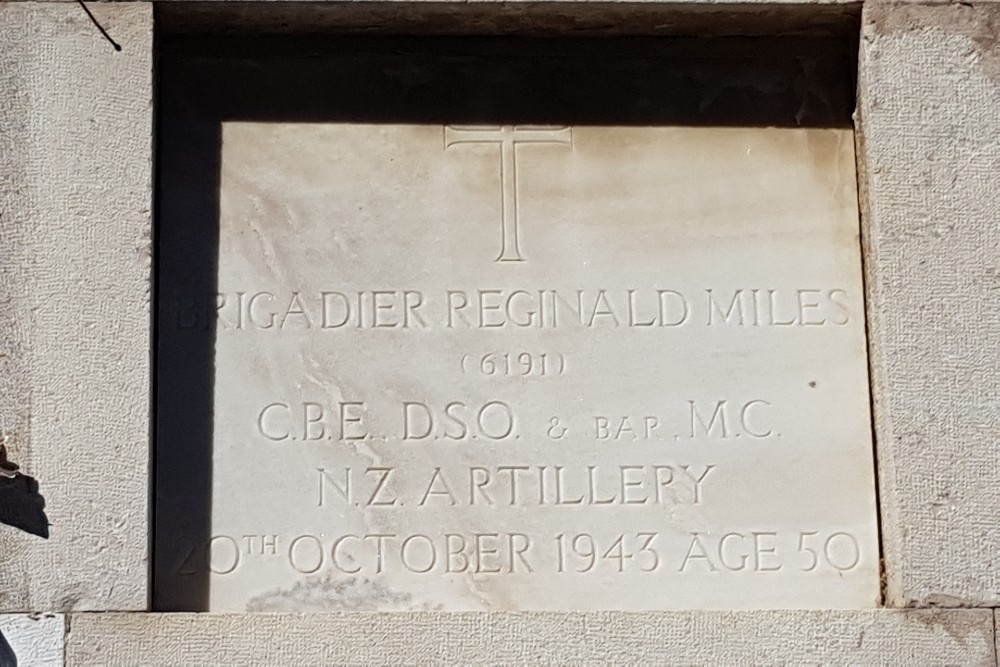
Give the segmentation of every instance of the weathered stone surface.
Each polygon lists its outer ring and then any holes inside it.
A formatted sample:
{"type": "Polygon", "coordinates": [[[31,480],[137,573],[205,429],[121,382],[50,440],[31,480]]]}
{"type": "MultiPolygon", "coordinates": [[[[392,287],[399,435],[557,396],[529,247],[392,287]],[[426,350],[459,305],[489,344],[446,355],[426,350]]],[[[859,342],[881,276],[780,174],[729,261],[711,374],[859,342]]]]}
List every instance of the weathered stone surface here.
{"type": "Polygon", "coordinates": [[[994,625],[993,630],[993,638],[996,642],[996,652],[993,657],[996,659],[996,663],[1000,666],[1000,609],[993,609],[993,616],[994,625]]]}
{"type": "MultiPolygon", "coordinates": [[[[18,664],[43,667],[52,667],[63,664],[64,654],[64,628],[65,620],[62,615],[48,615],[32,616],[16,614],[0,614],[0,631],[7,646],[0,645],[0,654],[9,658],[12,653],[18,664]]],[[[8,665],[12,663],[0,661],[0,664],[8,665]]]]}
{"type": "Polygon", "coordinates": [[[146,3],[95,5],[91,9],[123,48],[117,53],[76,4],[1,3],[0,8],[0,241],[0,430],[9,458],[39,485],[33,500],[4,498],[15,522],[32,522],[48,539],[0,525],[0,608],[7,610],[142,609],[146,606],[149,427],[149,306],[151,155],[151,8],[146,3]]]}
{"type": "Polygon", "coordinates": [[[1000,609],[994,609],[994,615],[995,625],[994,638],[996,643],[995,654],[996,663],[1000,666],[1000,609]]]}
{"type": "Polygon", "coordinates": [[[820,663],[876,665],[931,664],[994,665],[992,614],[990,610],[882,611],[805,612],[777,611],[738,612],[578,613],[451,614],[355,613],[224,615],[208,614],[74,614],[67,640],[67,665],[321,664],[723,664],[820,663]]]}
{"type": "Polygon", "coordinates": [[[996,40],[1000,5],[948,6],[901,5],[872,2],[865,6],[860,86],[861,157],[870,343],[888,605],[1000,605],[1000,414],[997,342],[1000,338],[1000,223],[1000,46],[996,40]]]}

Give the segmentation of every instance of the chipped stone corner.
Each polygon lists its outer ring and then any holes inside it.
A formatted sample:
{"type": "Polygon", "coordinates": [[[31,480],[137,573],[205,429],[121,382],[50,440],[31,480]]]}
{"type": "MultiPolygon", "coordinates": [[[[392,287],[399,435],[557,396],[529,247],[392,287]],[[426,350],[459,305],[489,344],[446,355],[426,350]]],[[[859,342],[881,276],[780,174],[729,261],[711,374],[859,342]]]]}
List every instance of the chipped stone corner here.
{"type": "Polygon", "coordinates": [[[984,74],[1000,87],[1000,3],[990,0],[981,0],[974,2],[946,2],[938,4],[927,4],[911,2],[904,0],[870,0],[864,4],[863,15],[862,38],[870,42],[880,37],[897,36],[901,34],[928,31],[938,31],[967,38],[972,45],[970,51],[962,55],[969,59],[972,66],[977,61],[984,74]]]}
{"type": "MultiPolygon", "coordinates": [[[[984,628],[980,618],[974,613],[963,613],[952,608],[929,609],[923,608],[909,610],[905,612],[908,619],[913,622],[924,626],[930,630],[943,632],[952,640],[965,644],[973,640],[984,641],[988,644],[995,639],[994,633],[988,632],[989,636],[984,636],[984,628]]],[[[986,630],[993,630],[987,626],[986,630]]]]}

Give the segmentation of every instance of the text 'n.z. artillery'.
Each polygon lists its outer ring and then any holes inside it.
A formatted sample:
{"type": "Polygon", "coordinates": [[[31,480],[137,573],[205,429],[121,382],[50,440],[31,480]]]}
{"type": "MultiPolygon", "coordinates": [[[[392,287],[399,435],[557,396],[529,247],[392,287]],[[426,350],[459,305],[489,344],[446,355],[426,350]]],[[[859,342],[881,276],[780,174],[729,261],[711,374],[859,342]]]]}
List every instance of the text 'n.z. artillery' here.
{"type": "Polygon", "coordinates": [[[526,260],[520,251],[518,231],[517,162],[517,148],[519,144],[532,143],[545,143],[572,144],[571,127],[524,126],[502,125],[498,126],[445,126],[444,131],[445,148],[464,143],[482,143],[499,145],[500,151],[501,218],[501,250],[496,262],[522,262],[526,260]]]}

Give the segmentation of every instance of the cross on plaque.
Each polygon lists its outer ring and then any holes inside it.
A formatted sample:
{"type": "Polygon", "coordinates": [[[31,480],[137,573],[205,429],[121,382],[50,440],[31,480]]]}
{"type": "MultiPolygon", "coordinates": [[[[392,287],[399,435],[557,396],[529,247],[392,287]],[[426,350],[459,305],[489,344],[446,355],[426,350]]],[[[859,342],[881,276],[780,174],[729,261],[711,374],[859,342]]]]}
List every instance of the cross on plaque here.
{"type": "Polygon", "coordinates": [[[516,167],[517,145],[524,143],[548,143],[571,144],[571,127],[550,127],[501,125],[492,127],[484,126],[444,126],[445,149],[455,144],[468,143],[479,143],[498,144],[500,148],[501,202],[502,209],[501,250],[496,262],[521,262],[525,260],[520,251],[518,240],[517,178],[516,167]]]}

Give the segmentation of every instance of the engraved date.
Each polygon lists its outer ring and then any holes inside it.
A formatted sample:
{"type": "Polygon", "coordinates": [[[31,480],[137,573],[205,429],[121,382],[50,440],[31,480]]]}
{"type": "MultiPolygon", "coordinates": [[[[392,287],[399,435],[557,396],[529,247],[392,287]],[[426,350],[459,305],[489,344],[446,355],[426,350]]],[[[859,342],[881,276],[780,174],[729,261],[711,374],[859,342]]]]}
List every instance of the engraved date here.
{"type": "Polygon", "coordinates": [[[619,532],[564,531],[554,536],[502,531],[471,532],[458,531],[439,533],[363,532],[338,534],[218,534],[200,543],[182,538],[174,547],[174,576],[186,576],[206,571],[217,576],[235,575],[248,560],[282,563],[298,574],[309,575],[324,571],[345,575],[369,576],[388,574],[435,575],[472,574],[484,576],[527,575],[549,572],[571,576],[583,575],[697,577],[706,575],[740,577],[786,574],[847,574],[869,561],[856,535],[841,531],[805,530],[790,531],[738,530],[665,534],[655,531],[619,532]]]}
{"type": "Polygon", "coordinates": [[[571,571],[579,573],[588,573],[600,567],[609,567],[618,572],[624,572],[629,569],[645,572],[653,572],[659,568],[662,559],[653,544],[659,535],[654,532],[638,532],[633,535],[619,534],[599,545],[597,540],[591,533],[580,533],[569,535],[562,533],[556,536],[557,570],[560,573],[571,571]]]}

